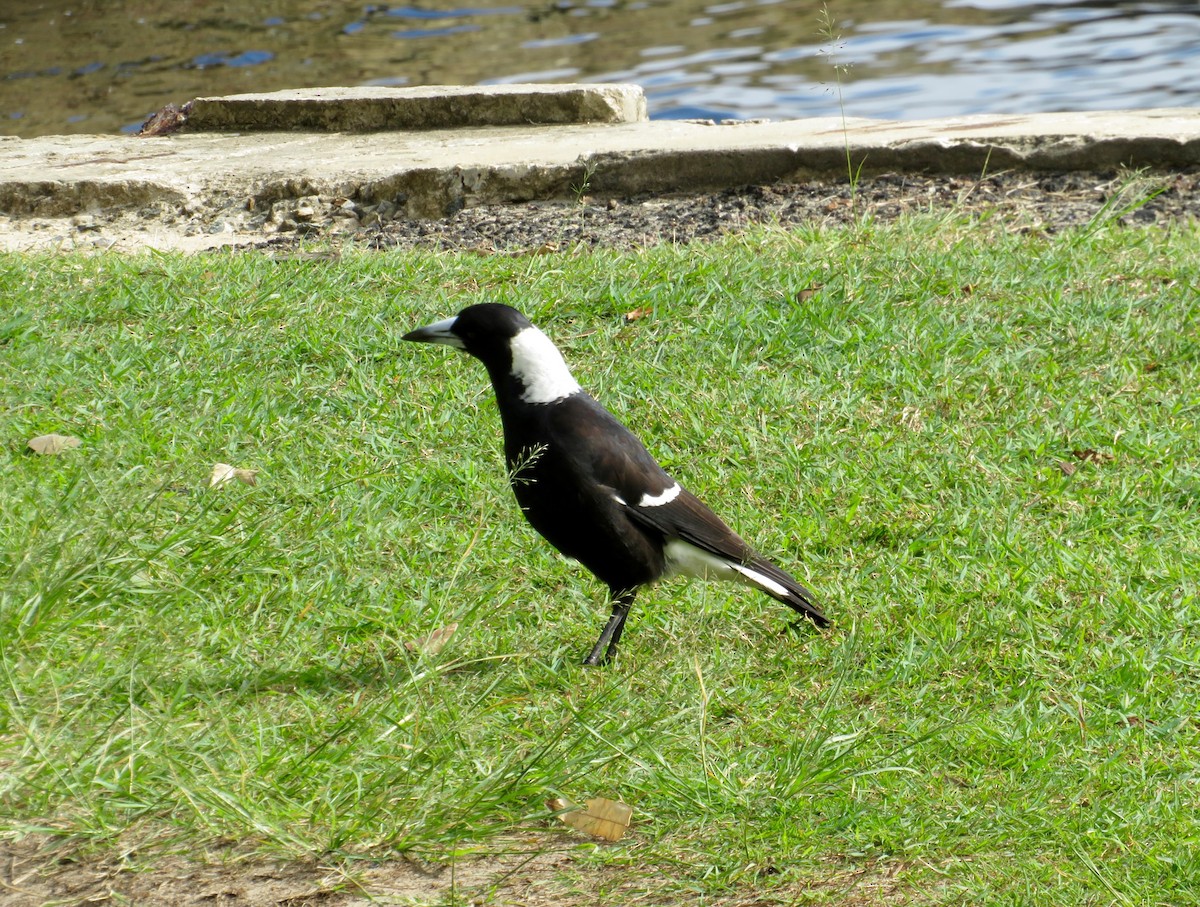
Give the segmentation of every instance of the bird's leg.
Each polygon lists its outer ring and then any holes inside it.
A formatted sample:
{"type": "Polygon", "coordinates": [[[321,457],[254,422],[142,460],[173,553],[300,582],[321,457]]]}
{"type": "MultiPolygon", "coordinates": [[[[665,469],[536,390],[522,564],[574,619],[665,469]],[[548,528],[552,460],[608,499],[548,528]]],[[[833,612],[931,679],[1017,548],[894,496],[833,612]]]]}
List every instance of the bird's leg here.
{"type": "Polygon", "coordinates": [[[599,639],[583,663],[586,666],[596,666],[611,661],[616,652],[630,608],[636,595],[636,588],[621,590],[610,590],[613,600],[612,613],[599,639]]]}

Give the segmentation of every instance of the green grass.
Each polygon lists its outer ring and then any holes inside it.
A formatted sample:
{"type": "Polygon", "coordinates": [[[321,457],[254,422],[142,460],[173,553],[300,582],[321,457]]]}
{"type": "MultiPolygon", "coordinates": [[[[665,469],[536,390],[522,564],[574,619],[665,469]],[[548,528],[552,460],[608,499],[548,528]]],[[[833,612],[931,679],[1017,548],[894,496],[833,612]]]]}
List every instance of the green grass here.
{"type": "Polygon", "coordinates": [[[1200,693],[1200,233],[1105,228],[1048,236],[918,217],[894,226],[752,234],[711,246],[572,255],[347,254],[338,261],[270,261],[256,254],[0,257],[0,834],[48,831],[101,847],[190,849],[231,839],[270,853],[379,856],[401,851],[436,859],[543,824],[547,795],[620,797],[637,810],[630,838],[581,858],[620,867],[626,885],[685,897],[736,892],[842,904],[857,877],[881,873],[914,903],[1183,904],[1200,891],[1200,742],[1195,715],[1200,693]],[[615,667],[587,671],[578,665],[607,617],[600,584],[545,546],[522,521],[505,484],[498,419],[482,367],[461,355],[398,342],[401,332],[484,299],[520,306],[560,343],[578,378],[647,441],[664,465],[764,551],[817,590],[836,626],[825,634],[789,627],[790,611],[746,588],[668,581],[641,596],[615,667]],[[80,436],[83,446],[53,458],[26,453],[26,439],[52,430],[80,436]],[[260,469],[258,486],[205,487],[214,462],[260,469]],[[417,656],[403,645],[455,620],[460,630],[440,656],[417,656]],[[625,326],[630,309],[653,313],[625,326]]]}

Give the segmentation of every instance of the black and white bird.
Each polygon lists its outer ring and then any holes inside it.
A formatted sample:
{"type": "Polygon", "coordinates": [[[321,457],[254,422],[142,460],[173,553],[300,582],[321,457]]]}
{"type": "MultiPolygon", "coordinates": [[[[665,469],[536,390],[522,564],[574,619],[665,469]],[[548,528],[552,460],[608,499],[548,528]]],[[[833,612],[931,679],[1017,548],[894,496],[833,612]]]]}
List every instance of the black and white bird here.
{"type": "Polygon", "coordinates": [[[742,582],[766,593],[824,628],[829,622],[805,587],[753,549],[706,506],[663,470],[642,444],[623,424],[580,388],[554,343],[517,310],[502,304],[478,304],[448,318],[407,333],[403,340],[449,345],[480,359],[488,370],[498,404],[512,489],[524,514],[534,529],[566,556],[580,562],[609,587],[613,612],[584,665],[595,665],[613,658],[637,590],[642,586],[674,573],[742,582]]]}

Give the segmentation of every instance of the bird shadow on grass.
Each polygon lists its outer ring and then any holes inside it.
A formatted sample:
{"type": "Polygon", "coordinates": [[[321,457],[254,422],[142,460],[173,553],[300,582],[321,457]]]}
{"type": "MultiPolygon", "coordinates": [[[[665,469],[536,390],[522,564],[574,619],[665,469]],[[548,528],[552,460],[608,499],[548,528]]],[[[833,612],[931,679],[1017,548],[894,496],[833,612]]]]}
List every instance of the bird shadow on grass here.
{"type": "Polygon", "coordinates": [[[374,661],[344,666],[314,664],[292,669],[266,665],[259,667],[238,666],[217,672],[207,670],[203,675],[177,681],[177,686],[184,686],[193,692],[226,693],[242,696],[301,692],[332,693],[394,689],[414,682],[424,676],[470,675],[485,676],[496,673],[497,668],[521,656],[498,656],[464,659],[430,657],[417,654],[403,653],[391,662],[374,661]]]}

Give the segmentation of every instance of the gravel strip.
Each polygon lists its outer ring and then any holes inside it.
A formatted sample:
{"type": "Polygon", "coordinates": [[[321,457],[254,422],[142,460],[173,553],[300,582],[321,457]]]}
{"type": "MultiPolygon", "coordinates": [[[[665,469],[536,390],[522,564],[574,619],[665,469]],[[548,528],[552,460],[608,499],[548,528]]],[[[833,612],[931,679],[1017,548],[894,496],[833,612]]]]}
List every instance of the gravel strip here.
{"type": "Polygon", "coordinates": [[[583,247],[628,249],[661,243],[711,240],[755,224],[824,226],[850,223],[865,217],[884,223],[915,212],[958,213],[964,216],[1002,220],[1010,229],[1052,231],[1086,224],[1098,216],[1121,214],[1116,220],[1127,225],[1162,225],[1200,221],[1200,171],[1152,176],[1109,173],[1036,174],[1007,173],[981,179],[888,175],[862,180],[852,189],[847,181],[820,180],[744,188],[688,197],[527,204],[466,209],[446,219],[431,221],[394,220],[357,233],[374,248],[428,248],[454,250],[497,251],[583,247]]]}
{"type": "Polygon", "coordinates": [[[1162,226],[1200,221],[1200,169],[1152,174],[1083,172],[1044,174],[1012,171],[980,179],[940,176],[885,175],[864,178],[852,187],[847,180],[820,179],[673,197],[591,198],[467,208],[439,220],[408,219],[402,198],[367,205],[351,198],[313,195],[262,205],[253,200],[189,201],[184,207],[161,203],[133,211],[88,211],[68,218],[0,217],[0,248],[135,250],[148,246],[192,252],[212,248],[263,248],[283,252],[322,242],[373,249],[441,249],[493,253],[605,248],[630,249],[663,243],[706,241],[756,225],[821,227],[867,221],[886,223],[919,211],[995,222],[1010,230],[1053,232],[1110,217],[1125,225],[1162,226]]]}

